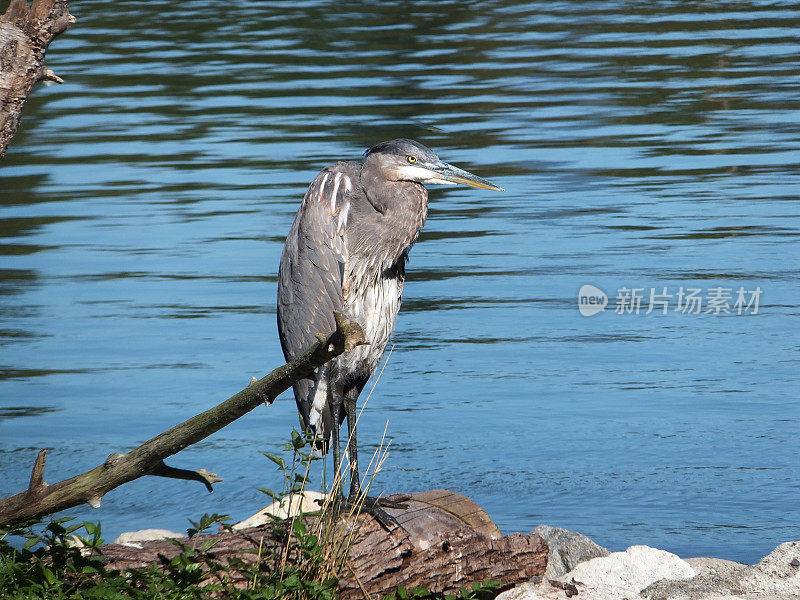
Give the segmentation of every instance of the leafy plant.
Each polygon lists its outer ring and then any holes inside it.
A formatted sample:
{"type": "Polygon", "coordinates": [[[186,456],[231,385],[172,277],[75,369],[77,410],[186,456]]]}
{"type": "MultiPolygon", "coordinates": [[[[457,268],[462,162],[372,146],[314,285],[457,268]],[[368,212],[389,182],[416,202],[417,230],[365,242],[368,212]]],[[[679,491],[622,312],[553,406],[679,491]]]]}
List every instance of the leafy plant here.
{"type": "MultiPolygon", "coordinates": [[[[171,540],[180,551],[165,564],[121,572],[107,568],[98,550],[103,541],[99,523],[68,524],[71,518],[56,519],[36,532],[34,524],[0,530],[0,597],[5,600],[60,599],[114,600],[119,599],[151,600],[155,599],[196,600],[222,596],[234,600],[335,600],[338,581],[336,568],[328,563],[334,555],[327,546],[333,538],[321,530],[324,519],[316,518],[310,526],[302,513],[295,513],[289,520],[273,519],[274,540],[254,551],[254,562],[233,558],[223,564],[213,558],[212,551],[218,540],[199,537],[214,527],[231,530],[228,515],[206,514],[196,521],[190,519],[189,541],[171,540]],[[246,587],[236,587],[233,581],[247,581],[246,587]]],[[[304,490],[309,479],[310,464],[319,458],[305,450],[308,438],[295,431],[285,449],[293,454],[289,464],[280,456],[264,453],[284,475],[284,493],[262,490],[279,503],[304,490]]]]}
{"type": "MultiPolygon", "coordinates": [[[[290,461],[274,454],[262,453],[282,472],[284,489],[280,493],[265,489],[261,490],[279,504],[290,509],[290,518],[272,517],[272,539],[264,540],[253,552],[253,561],[232,557],[223,564],[214,558],[213,550],[218,540],[199,537],[213,528],[230,530],[228,515],[205,514],[187,529],[189,541],[171,540],[179,552],[167,562],[144,569],[115,570],[107,568],[99,550],[103,542],[100,524],[88,522],[69,524],[71,518],[57,519],[44,526],[32,524],[0,530],[0,599],[9,600],[201,600],[223,597],[230,600],[336,600],[339,576],[357,532],[356,527],[337,527],[341,515],[330,495],[313,515],[302,513],[301,504],[292,502],[293,497],[307,489],[312,462],[320,459],[308,449],[309,436],[294,431],[284,450],[291,453],[290,461]]],[[[411,591],[401,588],[383,600],[488,600],[496,596],[498,583],[489,582],[462,589],[458,594],[443,596],[421,588],[411,591]]],[[[373,478],[385,459],[383,447],[374,457],[373,478]]],[[[357,503],[347,506],[348,517],[360,509],[357,503]]],[[[341,474],[335,474],[334,490],[341,484],[341,474]]],[[[363,486],[366,494],[372,478],[363,486]]]]}
{"type": "Polygon", "coordinates": [[[504,584],[498,581],[485,581],[487,582],[475,583],[469,588],[462,587],[454,594],[433,593],[423,587],[419,587],[410,591],[404,587],[399,587],[394,593],[383,596],[382,600],[491,600],[497,596],[504,584]]]}

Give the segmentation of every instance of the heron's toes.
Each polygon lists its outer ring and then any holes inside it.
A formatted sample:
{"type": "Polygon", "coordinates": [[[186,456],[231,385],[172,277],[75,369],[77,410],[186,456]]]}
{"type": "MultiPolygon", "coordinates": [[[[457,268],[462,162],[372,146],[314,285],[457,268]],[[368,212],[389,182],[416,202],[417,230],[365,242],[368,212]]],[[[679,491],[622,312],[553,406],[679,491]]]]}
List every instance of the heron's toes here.
{"type": "Polygon", "coordinates": [[[401,527],[401,526],[395,517],[391,515],[382,508],[376,504],[369,506],[364,505],[362,512],[369,514],[378,522],[383,529],[389,532],[401,527]]]}
{"type": "Polygon", "coordinates": [[[400,509],[404,510],[409,507],[407,503],[411,499],[411,495],[399,493],[387,496],[383,496],[376,498],[372,498],[379,507],[387,508],[400,509]]]}
{"type": "Polygon", "coordinates": [[[408,505],[397,501],[394,496],[399,496],[401,500],[407,500],[411,496],[400,494],[387,498],[381,497],[363,497],[356,494],[351,494],[343,503],[342,508],[353,513],[365,513],[371,515],[380,524],[382,528],[389,532],[401,526],[395,517],[389,514],[384,508],[397,509],[403,509],[408,508],[408,505]]]}

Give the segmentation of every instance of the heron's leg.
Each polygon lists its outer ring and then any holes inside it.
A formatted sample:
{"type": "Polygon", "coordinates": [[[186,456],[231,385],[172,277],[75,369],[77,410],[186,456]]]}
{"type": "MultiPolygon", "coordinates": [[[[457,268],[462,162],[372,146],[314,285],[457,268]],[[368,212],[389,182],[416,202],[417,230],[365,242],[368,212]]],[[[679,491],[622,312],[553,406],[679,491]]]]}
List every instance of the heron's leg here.
{"type": "Polygon", "coordinates": [[[342,476],[341,469],[341,455],[339,433],[341,423],[340,420],[342,401],[342,389],[332,386],[328,400],[331,412],[332,421],[331,442],[333,449],[334,473],[334,487],[335,503],[337,503],[342,496],[342,489],[341,480],[342,476]]]}
{"type": "Polygon", "coordinates": [[[404,509],[409,507],[402,502],[411,497],[401,497],[397,499],[389,499],[365,497],[361,496],[361,485],[358,462],[357,431],[357,399],[363,386],[354,386],[348,390],[344,397],[344,408],[348,425],[348,449],[350,473],[350,489],[348,498],[344,502],[344,506],[351,510],[368,513],[372,515],[385,530],[390,531],[400,526],[396,519],[384,510],[384,508],[393,508],[404,509]]]}
{"type": "Polygon", "coordinates": [[[356,404],[360,391],[357,387],[351,387],[345,395],[344,404],[348,427],[348,447],[350,474],[350,486],[349,497],[352,499],[358,496],[361,491],[361,487],[358,463],[357,433],[356,432],[357,417],[356,404]]]}

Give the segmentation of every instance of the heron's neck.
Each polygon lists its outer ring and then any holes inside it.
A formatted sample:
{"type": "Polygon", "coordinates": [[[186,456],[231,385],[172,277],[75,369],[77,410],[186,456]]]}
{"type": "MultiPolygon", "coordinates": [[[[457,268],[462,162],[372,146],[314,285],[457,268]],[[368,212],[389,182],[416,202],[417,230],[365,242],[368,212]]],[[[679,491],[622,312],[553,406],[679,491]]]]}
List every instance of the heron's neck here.
{"type": "Polygon", "coordinates": [[[386,260],[393,263],[412,246],[425,223],[427,215],[427,190],[420,184],[407,181],[389,181],[374,176],[366,168],[362,173],[361,184],[367,200],[374,210],[372,217],[359,232],[357,245],[363,249],[381,247],[386,249],[386,260]]]}

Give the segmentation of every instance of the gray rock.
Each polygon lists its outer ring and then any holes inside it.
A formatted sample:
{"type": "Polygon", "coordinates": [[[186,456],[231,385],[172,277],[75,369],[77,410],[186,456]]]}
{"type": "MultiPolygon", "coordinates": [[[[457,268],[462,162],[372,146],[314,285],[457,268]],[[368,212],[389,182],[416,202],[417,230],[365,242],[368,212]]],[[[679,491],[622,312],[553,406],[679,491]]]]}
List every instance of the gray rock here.
{"type": "MultiPolygon", "coordinates": [[[[578,593],[574,600],[713,600],[800,600],[800,541],[783,543],[753,566],[712,558],[691,558],[684,561],[670,553],[642,546],[631,547],[624,553],[616,553],[582,562],[570,572],[557,578],[552,585],[546,576],[540,583],[525,583],[498,596],[497,600],[565,600],[564,583],[571,583],[578,593]],[[690,577],[682,579],[668,579],[664,577],[690,577]]],[[[552,531],[541,529],[540,534],[557,540],[552,531]]]]}
{"type": "Polygon", "coordinates": [[[697,573],[697,577],[709,577],[726,578],[734,575],[738,573],[743,569],[747,568],[747,565],[740,563],[724,559],[704,557],[696,557],[684,559],[697,573]]]}
{"type": "Polygon", "coordinates": [[[785,542],[774,549],[770,554],[763,558],[753,567],[755,569],[767,575],[772,577],[800,587],[800,541],[785,542]]]}
{"type": "Polygon", "coordinates": [[[544,580],[555,579],[575,568],[580,563],[595,558],[606,556],[610,554],[606,548],[600,546],[586,536],[577,532],[545,525],[539,525],[533,531],[541,536],[548,545],[549,549],[548,563],[544,575],[544,580]]]}
{"type": "Polygon", "coordinates": [[[681,598],[692,599],[724,597],[744,593],[736,583],[739,577],[752,568],[747,565],[721,559],[700,557],[685,559],[694,568],[697,574],[694,578],[687,580],[664,580],[656,582],[641,591],[641,596],[654,600],[664,600],[681,598]]]}
{"type": "Polygon", "coordinates": [[[694,565],[698,572],[697,576],[687,581],[658,581],[641,592],[641,596],[653,600],[797,600],[800,596],[800,567],[792,564],[795,559],[800,563],[800,542],[787,542],[779,546],[755,565],[749,566],[722,560],[705,558],[687,559],[689,563],[694,565]]]}

